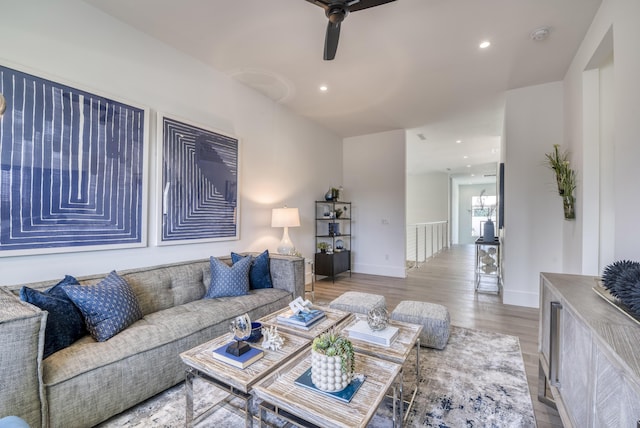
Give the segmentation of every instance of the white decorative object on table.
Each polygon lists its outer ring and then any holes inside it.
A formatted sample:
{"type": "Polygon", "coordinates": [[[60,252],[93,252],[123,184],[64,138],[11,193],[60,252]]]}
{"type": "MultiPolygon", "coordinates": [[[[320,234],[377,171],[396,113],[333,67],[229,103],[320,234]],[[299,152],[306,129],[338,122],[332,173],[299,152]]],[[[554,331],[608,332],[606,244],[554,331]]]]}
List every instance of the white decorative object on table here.
{"type": "Polygon", "coordinates": [[[297,314],[301,312],[307,312],[311,309],[312,303],[310,300],[303,300],[302,297],[297,297],[296,299],[292,301],[289,305],[291,309],[294,314],[297,314]]]}
{"type": "Polygon", "coordinates": [[[284,339],[279,334],[276,326],[272,326],[263,328],[263,333],[264,339],[262,343],[262,348],[269,349],[273,351],[280,350],[284,343],[284,339]]]}

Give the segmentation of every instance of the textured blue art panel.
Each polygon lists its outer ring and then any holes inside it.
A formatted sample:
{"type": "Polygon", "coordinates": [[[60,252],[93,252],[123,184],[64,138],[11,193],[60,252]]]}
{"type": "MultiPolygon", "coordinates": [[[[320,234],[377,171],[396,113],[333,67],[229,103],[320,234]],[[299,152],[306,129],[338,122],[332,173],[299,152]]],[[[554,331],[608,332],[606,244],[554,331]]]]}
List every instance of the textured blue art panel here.
{"type": "Polygon", "coordinates": [[[0,256],[15,250],[31,250],[44,253],[48,249],[77,251],[86,246],[144,246],[144,184],[143,173],[144,165],[145,111],[122,103],[12,69],[0,66],[0,91],[7,100],[7,109],[0,119],[0,256]]]}
{"type": "Polygon", "coordinates": [[[237,212],[238,188],[238,139],[166,117],[161,117],[163,141],[162,166],[163,176],[162,221],[161,241],[165,243],[189,242],[195,240],[214,240],[237,239],[238,235],[237,212]]]}

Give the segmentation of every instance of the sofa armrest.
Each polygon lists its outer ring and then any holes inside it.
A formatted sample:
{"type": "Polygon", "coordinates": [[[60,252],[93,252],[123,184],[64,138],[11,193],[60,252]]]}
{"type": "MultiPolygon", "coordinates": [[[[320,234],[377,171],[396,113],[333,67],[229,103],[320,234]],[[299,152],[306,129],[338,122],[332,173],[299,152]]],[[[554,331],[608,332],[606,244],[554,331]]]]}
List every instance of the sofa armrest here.
{"type": "Polygon", "coordinates": [[[274,254],[270,254],[270,271],[274,288],[284,289],[292,293],[292,299],[299,296],[304,298],[305,292],[304,258],[293,256],[289,256],[274,254]]]}
{"type": "Polygon", "coordinates": [[[47,312],[29,304],[23,302],[7,288],[0,286],[0,344],[0,404],[0,415],[13,415],[21,417],[33,428],[43,426],[43,415],[46,410],[44,405],[42,379],[42,360],[47,312]]]}

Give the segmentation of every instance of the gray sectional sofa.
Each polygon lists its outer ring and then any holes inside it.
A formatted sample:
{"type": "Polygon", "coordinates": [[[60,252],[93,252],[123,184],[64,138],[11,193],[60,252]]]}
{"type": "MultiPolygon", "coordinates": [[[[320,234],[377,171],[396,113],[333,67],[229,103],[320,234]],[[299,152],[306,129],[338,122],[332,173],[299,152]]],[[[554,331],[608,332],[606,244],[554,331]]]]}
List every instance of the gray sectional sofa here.
{"type": "MultiPolygon", "coordinates": [[[[180,353],[228,331],[231,318],[246,313],[256,319],[284,307],[296,296],[304,296],[304,258],[273,255],[269,259],[273,288],[254,290],[243,296],[202,299],[210,282],[210,260],[199,260],[117,272],[133,287],[144,317],[105,342],[97,342],[89,335],[42,360],[47,312],[20,300],[17,295],[22,285],[41,290],[51,287],[60,280],[0,287],[0,415],[17,415],[27,421],[32,428],[45,427],[59,428],[90,427],[182,381],[185,368],[179,357],[180,353]]],[[[81,284],[95,284],[107,275],[106,274],[78,278],[81,284]]],[[[230,258],[220,258],[229,264],[230,258]]]]}

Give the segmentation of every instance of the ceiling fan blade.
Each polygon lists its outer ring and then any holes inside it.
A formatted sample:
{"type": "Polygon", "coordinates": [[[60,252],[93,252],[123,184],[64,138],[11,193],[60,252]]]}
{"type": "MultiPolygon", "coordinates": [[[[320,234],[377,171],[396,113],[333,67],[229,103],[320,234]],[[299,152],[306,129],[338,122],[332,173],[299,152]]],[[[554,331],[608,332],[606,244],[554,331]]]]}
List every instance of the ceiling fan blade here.
{"type": "Polygon", "coordinates": [[[324,55],[324,60],[334,60],[337,50],[340,32],[340,26],[341,22],[332,23],[330,20],[328,23],[325,40],[324,55]]]}
{"type": "Polygon", "coordinates": [[[349,6],[348,7],[348,11],[353,12],[373,7],[378,6],[395,1],[396,0],[361,0],[349,6]]]}

